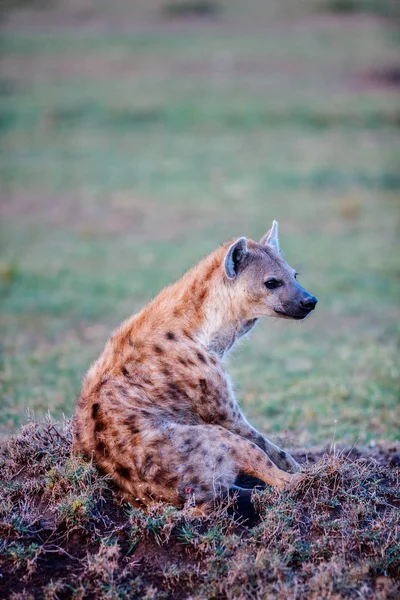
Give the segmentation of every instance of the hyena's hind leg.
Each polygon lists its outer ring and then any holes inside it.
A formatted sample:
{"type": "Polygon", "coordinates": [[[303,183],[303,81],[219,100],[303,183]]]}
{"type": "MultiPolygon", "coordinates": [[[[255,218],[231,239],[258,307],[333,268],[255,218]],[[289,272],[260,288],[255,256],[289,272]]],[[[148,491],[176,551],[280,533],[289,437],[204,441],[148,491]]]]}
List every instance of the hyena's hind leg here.
{"type": "Polygon", "coordinates": [[[234,484],[237,477],[240,472],[257,478],[269,485],[280,487],[292,480],[293,476],[279,469],[257,445],[217,425],[206,425],[190,426],[173,424],[168,433],[167,444],[171,446],[169,454],[175,464],[179,466],[180,473],[179,496],[184,500],[190,496],[195,498],[196,504],[201,504],[210,501],[229,490],[234,490],[234,484]]]}

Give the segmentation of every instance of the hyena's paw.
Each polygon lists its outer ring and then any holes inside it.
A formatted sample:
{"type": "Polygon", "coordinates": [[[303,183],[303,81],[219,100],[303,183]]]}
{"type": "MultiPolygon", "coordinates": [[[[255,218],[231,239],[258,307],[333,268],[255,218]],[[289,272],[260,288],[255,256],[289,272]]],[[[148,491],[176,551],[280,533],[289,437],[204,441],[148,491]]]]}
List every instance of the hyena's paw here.
{"type": "Polygon", "coordinates": [[[301,465],[294,459],[291,456],[291,460],[290,467],[288,470],[289,473],[294,474],[298,473],[301,469],[301,465]]]}
{"type": "Polygon", "coordinates": [[[287,486],[290,491],[294,491],[298,489],[305,478],[305,475],[302,473],[296,473],[291,476],[291,478],[289,482],[288,482],[287,486]]]}
{"type": "Polygon", "coordinates": [[[301,470],[301,465],[292,457],[290,453],[282,451],[280,451],[280,456],[285,458],[285,462],[286,464],[284,470],[291,474],[295,474],[301,470]]]}
{"type": "Polygon", "coordinates": [[[301,469],[301,465],[287,452],[278,448],[276,448],[276,451],[272,454],[270,456],[279,469],[291,474],[297,473],[301,469]]]}
{"type": "Polygon", "coordinates": [[[274,485],[280,489],[285,488],[286,488],[290,485],[292,480],[296,475],[291,474],[284,471],[281,471],[277,477],[276,481],[274,485]]]}

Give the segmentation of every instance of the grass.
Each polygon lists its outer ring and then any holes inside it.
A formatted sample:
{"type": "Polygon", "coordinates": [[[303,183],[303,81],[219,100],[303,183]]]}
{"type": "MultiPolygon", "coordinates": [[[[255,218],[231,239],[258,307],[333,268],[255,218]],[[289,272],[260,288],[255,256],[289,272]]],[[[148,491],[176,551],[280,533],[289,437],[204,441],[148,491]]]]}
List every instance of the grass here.
{"type": "Polygon", "coordinates": [[[96,2],[77,3],[57,0],[37,8],[27,5],[9,13],[1,28],[0,129],[1,228],[0,235],[1,371],[0,436],[4,441],[1,535],[2,570],[10,575],[16,600],[35,584],[38,597],[124,597],[124,589],[148,598],[197,590],[198,597],[258,597],[266,588],[272,597],[350,597],[357,588],[367,597],[391,597],[397,565],[391,539],[393,469],[331,456],[307,468],[311,488],[285,497],[266,490],[260,505],[273,507],[254,531],[238,527],[223,510],[204,524],[164,507],[146,517],[123,506],[92,466],[70,461],[68,429],[44,429],[32,424],[12,441],[7,441],[26,421],[26,409],[38,416],[71,417],[84,372],[98,355],[113,328],[215,246],[233,236],[262,237],[274,217],[280,221],[284,256],[300,273],[300,282],[320,299],[316,313],[304,323],[264,321],[228,362],[244,412],[258,428],[291,449],[339,445],[396,448],[399,440],[399,296],[400,292],[398,134],[400,120],[395,86],[398,46],[389,22],[369,15],[332,15],[333,3],[286,0],[218,3],[218,14],[167,16],[160,3],[96,2]],[[305,514],[310,534],[289,516],[305,514]],[[385,508],[374,504],[378,494],[385,508]],[[44,591],[43,572],[50,581],[44,591]]]}
{"type": "Polygon", "coordinates": [[[123,502],[106,478],[100,476],[92,464],[70,456],[70,425],[48,422],[25,425],[18,435],[4,446],[0,461],[0,565],[2,576],[0,593],[14,600],[25,598],[154,598],[167,599],[188,597],[195,598],[352,598],[361,589],[364,598],[395,598],[399,590],[400,550],[398,537],[399,519],[398,454],[380,451],[366,457],[354,452],[313,456],[305,467],[303,479],[292,492],[279,492],[270,488],[254,492],[253,501],[259,512],[259,521],[249,528],[231,514],[228,506],[218,506],[207,518],[193,518],[189,507],[179,510],[160,504],[151,505],[147,514],[123,502]]]}

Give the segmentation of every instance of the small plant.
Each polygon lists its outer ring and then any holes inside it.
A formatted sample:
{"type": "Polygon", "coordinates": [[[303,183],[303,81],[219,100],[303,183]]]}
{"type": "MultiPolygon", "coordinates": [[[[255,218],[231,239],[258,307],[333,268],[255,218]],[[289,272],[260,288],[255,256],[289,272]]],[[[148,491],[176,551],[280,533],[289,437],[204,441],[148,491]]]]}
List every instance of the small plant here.
{"type": "Polygon", "coordinates": [[[72,530],[76,527],[84,527],[90,517],[93,504],[92,499],[70,496],[57,507],[59,522],[63,522],[68,530],[72,530]]]}
{"type": "Polygon", "coordinates": [[[30,572],[32,572],[34,564],[41,551],[41,546],[37,543],[32,543],[27,546],[21,543],[13,542],[9,546],[4,548],[3,552],[5,557],[10,559],[15,569],[23,568],[30,572]]]}

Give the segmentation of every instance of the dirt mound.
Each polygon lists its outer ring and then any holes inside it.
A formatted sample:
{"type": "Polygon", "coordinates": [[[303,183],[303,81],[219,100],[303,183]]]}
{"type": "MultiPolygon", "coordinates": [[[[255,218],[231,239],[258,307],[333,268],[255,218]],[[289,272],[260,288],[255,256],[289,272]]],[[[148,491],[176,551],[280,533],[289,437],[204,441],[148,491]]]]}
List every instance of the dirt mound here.
{"type": "Polygon", "coordinates": [[[189,511],[154,503],[147,514],[121,501],[107,477],[100,476],[93,464],[71,457],[70,423],[57,425],[49,421],[42,424],[30,423],[4,445],[0,457],[0,597],[13,599],[120,598],[353,598],[359,593],[364,598],[395,598],[399,592],[400,554],[398,535],[400,524],[399,453],[378,450],[368,456],[360,449],[332,454],[316,453],[308,457],[303,479],[294,490],[281,492],[268,488],[253,493],[253,502],[260,514],[259,522],[251,528],[230,513],[226,506],[220,506],[208,518],[192,518],[189,511]]]}

